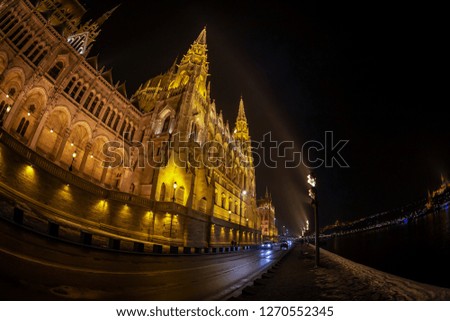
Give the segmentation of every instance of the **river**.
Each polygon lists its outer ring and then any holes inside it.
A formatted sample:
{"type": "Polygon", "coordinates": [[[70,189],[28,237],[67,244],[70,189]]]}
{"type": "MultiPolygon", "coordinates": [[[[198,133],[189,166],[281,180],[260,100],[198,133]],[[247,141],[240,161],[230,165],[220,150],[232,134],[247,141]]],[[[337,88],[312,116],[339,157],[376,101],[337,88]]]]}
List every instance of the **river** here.
{"type": "Polygon", "coordinates": [[[321,247],[356,262],[396,275],[424,283],[450,288],[450,216],[448,205],[445,209],[408,222],[404,224],[391,226],[379,229],[335,237],[327,240],[321,247]]]}

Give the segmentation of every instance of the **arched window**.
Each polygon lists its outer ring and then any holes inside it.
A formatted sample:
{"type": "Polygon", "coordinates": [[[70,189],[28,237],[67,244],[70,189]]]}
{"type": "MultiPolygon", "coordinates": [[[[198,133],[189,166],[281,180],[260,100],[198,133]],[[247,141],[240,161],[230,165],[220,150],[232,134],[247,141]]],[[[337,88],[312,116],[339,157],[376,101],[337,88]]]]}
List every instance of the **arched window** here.
{"type": "Polygon", "coordinates": [[[163,201],[165,200],[166,188],[165,184],[163,183],[161,187],[160,195],[159,200],[159,201],[163,201]]]}
{"type": "Polygon", "coordinates": [[[6,101],[2,101],[0,104],[0,122],[2,121],[3,117],[6,112],[7,107],[8,105],[4,102],[6,101]]]}
{"type": "Polygon", "coordinates": [[[49,76],[56,80],[64,67],[64,64],[60,61],[58,61],[48,72],[49,76]]]}
{"type": "Polygon", "coordinates": [[[96,110],[94,116],[98,118],[102,109],[103,109],[104,103],[105,102],[101,101],[96,110]]]}
{"type": "Polygon", "coordinates": [[[160,132],[164,133],[168,131],[170,123],[170,116],[167,116],[164,121],[162,129],[162,131],[160,132]]]}
{"type": "Polygon", "coordinates": [[[36,39],[32,44],[28,46],[28,48],[24,51],[24,55],[28,57],[33,50],[38,46],[38,42],[36,39]]]}
{"type": "Polygon", "coordinates": [[[106,121],[110,113],[110,109],[109,106],[103,116],[102,121],[104,123],[106,123],[106,121]]]}
{"type": "Polygon", "coordinates": [[[89,108],[89,112],[93,113],[95,108],[97,105],[99,101],[99,97],[97,97],[99,96],[95,97],[93,102],[92,103],[89,108]]]}
{"type": "Polygon", "coordinates": [[[31,38],[32,40],[32,36],[31,34],[27,34],[26,36],[19,41],[18,40],[17,46],[19,49],[19,50],[23,49],[23,48],[30,40],[31,38]]]}
{"type": "Polygon", "coordinates": [[[76,77],[73,77],[69,82],[64,90],[67,93],[69,93],[71,88],[72,88],[76,80],[76,77]]]}
{"type": "Polygon", "coordinates": [[[43,46],[41,45],[39,45],[35,50],[31,51],[29,55],[28,56],[29,60],[30,60],[34,63],[36,58],[38,54],[39,53],[43,50],[43,46]]]}
{"type": "Polygon", "coordinates": [[[11,87],[8,92],[8,96],[11,98],[12,98],[14,97],[16,93],[16,89],[13,87],[11,87]]]}
{"type": "Polygon", "coordinates": [[[75,97],[80,88],[82,84],[81,81],[78,81],[73,88],[70,93],[70,95],[72,98],[76,98],[75,97]]]}
{"type": "Polygon", "coordinates": [[[130,134],[129,140],[133,140],[133,139],[135,132],[136,128],[134,127],[133,127],[130,134]]]}
{"type": "Polygon", "coordinates": [[[23,25],[20,26],[15,29],[17,30],[15,30],[10,34],[8,36],[9,39],[12,40],[20,33],[18,32],[22,32],[23,30],[23,25]]]}
{"type": "Polygon", "coordinates": [[[24,136],[29,125],[29,121],[27,120],[23,117],[20,122],[18,127],[16,131],[19,135],[23,137],[24,136]]]}
{"type": "Polygon", "coordinates": [[[108,122],[107,126],[111,127],[113,121],[116,115],[116,113],[117,112],[113,111],[108,121],[108,122]]]}
{"type": "Polygon", "coordinates": [[[29,31],[25,29],[23,29],[21,33],[14,39],[13,38],[13,43],[17,46],[19,46],[17,45],[23,41],[23,40],[27,35],[27,34],[29,31]]]}
{"type": "Polygon", "coordinates": [[[122,137],[126,126],[127,125],[126,120],[124,120],[121,127],[120,132],[120,134],[122,137]]]}
{"type": "Polygon", "coordinates": [[[25,122],[25,118],[23,117],[20,122],[16,130],[17,133],[21,133],[19,132],[21,131],[23,127],[25,122]]]}
{"type": "Polygon", "coordinates": [[[129,138],[130,131],[131,125],[131,123],[129,123],[126,129],[123,137],[128,140],[129,138]]]}
{"type": "Polygon", "coordinates": [[[112,128],[114,131],[117,130],[117,127],[121,118],[120,119],[120,115],[117,115],[117,116],[113,125],[112,128]]]}
{"type": "Polygon", "coordinates": [[[9,33],[13,27],[19,23],[18,19],[16,17],[12,17],[12,19],[8,19],[2,28],[5,34],[9,33]]]}
{"type": "Polygon", "coordinates": [[[83,86],[78,94],[75,99],[78,102],[80,102],[85,93],[87,89],[87,87],[85,86],[83,86]]]}
{"type": "Polygon", "coordinates": [[[88,96],[83,105],[85,109],[89,109],[89,105],[93,98],[94,94],[93,92],[90,92],[88,96]]]}
{"type": "Polygon", "coordinates": [[[34,63],[37,65],[41,64],[40,63],[43,59],[48,53],[48,50],[46,49],[42,51],[41,51],[39,55],[35,60],[34,63]]]}

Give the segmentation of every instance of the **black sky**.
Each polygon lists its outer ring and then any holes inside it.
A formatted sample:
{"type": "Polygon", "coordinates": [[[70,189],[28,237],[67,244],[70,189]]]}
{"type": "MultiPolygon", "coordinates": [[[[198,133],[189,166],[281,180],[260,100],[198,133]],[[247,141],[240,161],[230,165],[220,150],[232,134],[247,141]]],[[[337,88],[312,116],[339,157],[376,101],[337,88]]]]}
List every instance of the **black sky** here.
{"type": "MultiPolygon", "coordinates": [[[[324,131],[333,131],[335,139],[350,140],[341,153],[351,168],[320,168],[316,171],[319,183],[321,225],[372,214],[424,197],[428,188],[434,188],[438,185],[441,173],[449,173],[450,152],[447,144],[450,140],[448,103],[441,99],[446,89],[439,75],[444,76],[442,61],[443,22],[439,8],[421,5],[361,1],[357,3],[298,1],[295,8],[287,2],[232,1],[162,1],[126,0],[105,25],[91,54],[99,54],[100,63],[113,68],[114,80],[126,80],[129,96],[144,81],[168,69],[176,57],[182,57],[205,24],[207,29],[212,95],[225,117],[234,125],[240,95],[243,95],[252,138],[260,141],[264,133],[271,131],[274,138],[281,140],[294,140],[298,149],[307,140],[324,141],[324,131]]],[[[257,169],[257,191],[260,196],[268,185],[276,206],[279,226],[286,225],[293,231],[298,229],[304,217],[312,218],[306,195],[305,171],[300,169],[267,169],[260,165],[257,169]]],[[[115,0],[86,1],[89,16],[95,17],[120,2],[115,0]]]]}

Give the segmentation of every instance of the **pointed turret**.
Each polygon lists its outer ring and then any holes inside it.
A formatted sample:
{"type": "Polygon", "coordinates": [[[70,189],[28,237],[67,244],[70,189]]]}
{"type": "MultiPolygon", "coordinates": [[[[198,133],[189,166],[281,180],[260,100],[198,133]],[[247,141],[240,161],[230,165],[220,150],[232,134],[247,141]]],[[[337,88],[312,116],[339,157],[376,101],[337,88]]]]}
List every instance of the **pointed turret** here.
{"type": "Polygon", "coordinates": [[[103,25],[105,21],[109,19],[115,10],[117,10],[120,6],[120,4],[110,10],[106,12],[100,17],[96,20],[95,24],[99,27],[103,25]]]}
{"type": "Polygon", "coordinates": [[[247,122],[247,121],[245,113],[244,104],[242,96],[241,96],[240,100],[238,113],[237,120],[238,121],[243,121],[247,122]]]}
{"type": "Polygon", "coordinates": [[[206,26],[205,26],[197,38],[195,42],[196,43],[204,45],[206,45],[206,26]]]}
{"type": "Polygon", "coordinates": [[[207,73],[208,69],[207,55],[206,34],[206,26],[200,33],[187,52],[183,57],[180,63],[180,66],[182,69],[191,68],[194,66],[199,65],[203,67],[203,72],[207,73]]]}
{"type": "Polygon", "coordinates": [[[68,37],[68,41],[79,53],[83,55],[87,55],[92,46],[92,44],[101,31],[100,28],[104,23],[105,21],[109,19],[112,14],[120,5],[118,5],[105,13],[94,22],[91,20],[88,21],[81,26],[76,33],[68,37]]]}
{"type": "Polygon", "coordinates": [[[265,198],[268,199],[269,199],[269,195],[268,188],[266,185],[265,198]]]}
{"type": "Polygon", "coordinates": [[[246,115],[245,114],[244,104],[242,96],[241,96],[236,124],[236,125],[233,136],[235,140],[247,141],[250,139],[246,115]]]}

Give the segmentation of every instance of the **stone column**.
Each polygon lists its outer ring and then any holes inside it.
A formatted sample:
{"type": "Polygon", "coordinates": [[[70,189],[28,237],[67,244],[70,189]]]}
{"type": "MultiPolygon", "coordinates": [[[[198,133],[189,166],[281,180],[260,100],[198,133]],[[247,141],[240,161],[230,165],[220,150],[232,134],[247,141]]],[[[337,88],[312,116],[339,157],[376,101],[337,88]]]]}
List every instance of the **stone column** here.
{"type": "Polygon", "coordinates": [[[92,147],[92,143],[88,142],[90,143],[87,143],[85,148],[82,160],[79,168],[79,172],[83,173],[86,163],[88,157],[92,147]]]}
{"type": "Polygon", "coordinates": [[[65,147],[67,141],[70,135],[70,129],[68,128],[67,127],[63,135],[62,140],[59,146],[58,151],[55,158],[55,162],[58,162],[60,159],[65,147]]]}
{"type": "Polygon", "coordinates": [[[104,165],[103,169],[100,182],[103,184],[105,181],[106,175],[108,170],[108,166],[104,166],[106,165],[105,163],[104,163],[103,167],[104,165]]]}
{"type": "Polygon", "coordinates": [[[41,114],[37,117],[35,125],[33,128],[34,133],[30,141],[29,146],[31,149],[35,150],[37,143],[38,140],[46,122],[49,114],[48,111],[47,111],[39,113],[41,114]]]}

